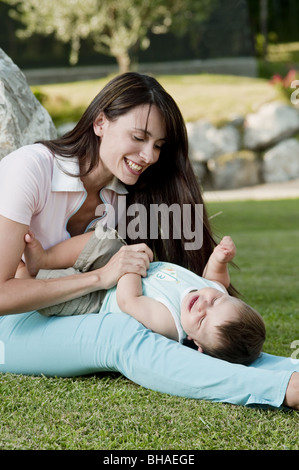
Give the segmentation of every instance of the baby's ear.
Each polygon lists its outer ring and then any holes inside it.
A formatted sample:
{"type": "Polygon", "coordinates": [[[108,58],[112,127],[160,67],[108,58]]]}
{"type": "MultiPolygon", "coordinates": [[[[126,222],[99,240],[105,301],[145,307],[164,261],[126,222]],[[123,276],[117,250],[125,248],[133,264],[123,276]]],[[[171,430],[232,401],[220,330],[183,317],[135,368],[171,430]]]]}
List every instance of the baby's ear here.
{"type": "Polygon", "coordinates": [[[201,346],[197,341],[193,340],[193,338],[189,335],[188,334],[187,338],[189,341],[193,341],[194,343],[197,347],[198,351],[202,353],[204,352],[202,347],[201,346]]]}

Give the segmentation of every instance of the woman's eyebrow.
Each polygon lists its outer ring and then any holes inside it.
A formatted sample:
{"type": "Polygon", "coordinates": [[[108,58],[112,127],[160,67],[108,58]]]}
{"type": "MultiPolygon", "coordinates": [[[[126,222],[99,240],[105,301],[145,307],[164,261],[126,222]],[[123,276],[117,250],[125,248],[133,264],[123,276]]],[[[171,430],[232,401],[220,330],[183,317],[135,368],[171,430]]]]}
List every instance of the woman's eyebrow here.
{"type": "MultiPolygon", "coordinates": [[[[149,135],[148,136],[152,137],[152,133],[146,129],[145,129],[134,127],[135,130],[142,132],[145,134],[149,135]]],[[[166,137],[162,137],[156,140],[161,140],[166,142],[167,138],[166,140],[166,137]]]]}

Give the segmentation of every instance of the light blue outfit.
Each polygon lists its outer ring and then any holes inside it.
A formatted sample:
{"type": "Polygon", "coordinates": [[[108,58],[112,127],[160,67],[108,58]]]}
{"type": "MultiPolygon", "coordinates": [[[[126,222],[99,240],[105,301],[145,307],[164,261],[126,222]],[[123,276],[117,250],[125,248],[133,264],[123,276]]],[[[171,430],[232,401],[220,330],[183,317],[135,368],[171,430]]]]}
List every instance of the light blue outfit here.
{"type": "MultiPolygon", "coordinates": [[[[186,335],[182,328],[180,318],[180,307],[183,299],[191,290],[198,290],[205,287],[213,287],[224,292],[218,284],[214,282],[201,277],[190,271],[180,266],[171,263],[161,262],[152,262],[145,278],[142,278],[142,287],[143,295],[154,298],[164,304],[171,314],[176,326],[178,334],[178,341],[182,342],[186,335]]],[[[116,297],[116,286],[107,292],[100,310],[100,314],[108,312],[122,313],[118,305],[116,297]]]]}
{"type": "MultiPolygon", "coordinates": [[[[134,382],[150,389],[178,396],[244,405],[267,405],[278,407],[282,405],[289,380],[293,371],[299,371],[299,361],[264,354],[249,367],[222,361],[205,355],[150,331],[129,315],[114,312],[101,315],[88,314],[63,317],[45,317],[34,311],[21,314],[7,315],[0,317],[0,372],[5,373],[69,377],[107,371],[118,371],[134,382]]],[[[53,183],[57,184],[51,191],[57,191],[57,203],[61,208],[61,198],[67,196],[70,210],[66,217],[71,216],[85,197],[84,192],[76,178],[68,176],[58,169],[53,174],[53,183]]],[[[15,191],[16,165],[11,170],[10,180],[14,181],[8,194],[1,194],[1,202],[5,208],[13,203],[19,209],[28,201],[39,201],[38,194],[28,194],[26,199],[20,191],[15,191]]],[[[22,172],[18,177],[20,186],[25,178],[22,172]]],[[[47,220],[54,220],[55,214],[47,215],[47,220]]],[[[1,178],[9,177],[2,169],[1,178]]],[[[36,178],[35,185],[40,186],[40,178],[36,178]]],[[[37,238],[41,239],[44,234],[36,233],[37,238]]],[[[65,225],[58,230],[66,230],[67,219],[65,225]]],[[[22,148],[19,156],[24,157],[22,148]]],[[[53,238],[52,243],[60,241],[53,238]]],[[[40,212],[36,213],[36,217],[40,217],[40,212]]]]}
{"type": "Polygon", "coordinates": [[[212,358],[148,330],[132,317],[123,313],[92,314],[64,317],[45,317],[36,312],[30,312],[23,314],[9,315],[0,317],[0,371],[18,374],[70,377],[106,371],[118,371],[137,384],[150,389],[178,396],[244,405],[267,405],[278,407],[282,406],[287,386],[293,370],[299,371],[299,361],[264,354],[249,367],[230,363],[212,358]]]}

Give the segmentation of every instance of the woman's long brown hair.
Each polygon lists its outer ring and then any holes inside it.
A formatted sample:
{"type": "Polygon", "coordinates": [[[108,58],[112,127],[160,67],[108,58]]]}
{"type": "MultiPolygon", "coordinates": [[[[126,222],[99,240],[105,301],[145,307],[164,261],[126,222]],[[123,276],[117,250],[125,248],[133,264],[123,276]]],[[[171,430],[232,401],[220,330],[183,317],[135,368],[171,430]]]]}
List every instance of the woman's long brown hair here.
{"type": "MultiPolygon", "coordinates": [[[[93,100],[74,129],[58,139],[43,142],[54,154],[65,157],[78,157],[81,170],[80,176],[86,175],[98,164],[100,148],[100,138],[94,134],[93,123],[102,111],[108,119],[114,120],[130,111],[137,106],[148,104],[150,107],[154,105],[159,109],[165,123],[167,140],[161,150],[159,160],[142,174],[135,186],[128,186],[127,207],[131,204],[136,203],[143,204],[149,213],[151,204],[165,204],[169,207],[173,204],[178,204],[182,209],[184,204],[189,204],[193,209],[192,219],[194,228],[195,212],[195,204],[203,204],[201,192],[188,157],[188,141],[186,128],[181,112],[173,99],[154,77],[131,72],[114,77],[93,100]]],[[[157,239],[132,240],[127,239],[128,244],[143,241],[151,247],[155,254],[156,259],[176,263],[200,275],[215,245],[205,207],[203,205],[203,240],[202,247],[197,250],[185,250],[185,238],[177,239],[170,236],[168,240],[163,239],[160,233],[157,239]]]]}

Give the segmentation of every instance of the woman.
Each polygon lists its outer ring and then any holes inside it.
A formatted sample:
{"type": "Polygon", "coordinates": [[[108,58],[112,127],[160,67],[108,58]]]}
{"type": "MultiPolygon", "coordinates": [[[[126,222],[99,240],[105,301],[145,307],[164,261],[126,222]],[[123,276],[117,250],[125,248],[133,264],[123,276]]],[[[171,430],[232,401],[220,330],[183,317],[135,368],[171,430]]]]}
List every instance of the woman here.
{"type": "MultiPolygon", "coordinates": [[[[34,310],[85,295],[113,286],[124,272],[134,272],[145,276],[148,265],[154,254],[156,258],[176,262],[200,275],[215,245],[205,211],[203,211],[203,247],[199,250],[184,250],[185,237],[164,239],[162,233],[153,239],[139,240],[133,235],[126,240],[129,245],[114,253],[111,248],[111,259],[96,271],[49,280],[24,279],[22,275],[25,235],[30,227],[46,249],[67,238],[86,231],[98,215],[104,224],[111,225],[112,219],[119,225],[125,214],[118,213],[120,196],[127,195],[127,208],[134,203],[142,204],[148,212],[152,204],[162,204],[194,207],[203,201],[189,162],[186,130],[181,114],[173,100],[155,79],[140,74],[130,73],[115,78],[102,90],[89,106],[74,130],[59,139],[22,148],[3,159],[0,166],[0,254],[2,259],[0,274],[0,339],[3,351],[0,371],[20,373],[70,376],[106,370],[117,370],[141,385],[168,393],[196,398],[203,398],[240,404],[261,403],[279,406],[283,403],[293,407],[299,406],[299,374],[292,374],[297,366],[285,359],[281,368],[280,358],[264,355],[258,361],[259,368],[280,369],[275,371],[253,368],[244,368],[212,359],[170,341],[145,329],[132,318],[121,314],[75,316],[68,318],[42,318],[34,310]]],[[[195,226],[195,209],[191,215],[191,228],[195,226]]]]}

